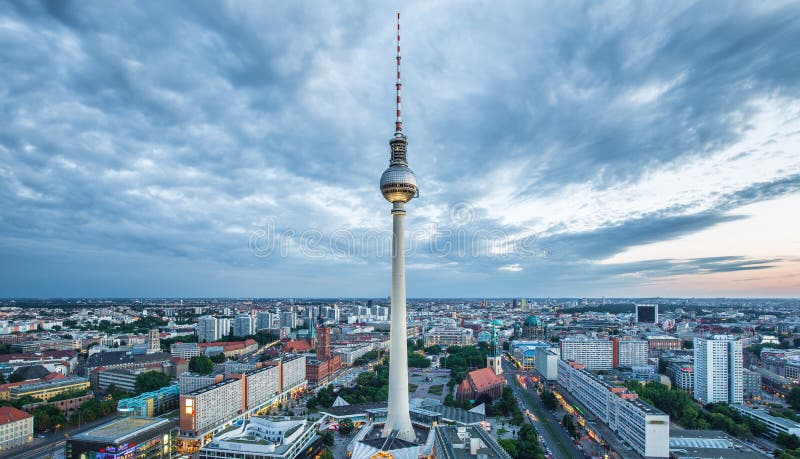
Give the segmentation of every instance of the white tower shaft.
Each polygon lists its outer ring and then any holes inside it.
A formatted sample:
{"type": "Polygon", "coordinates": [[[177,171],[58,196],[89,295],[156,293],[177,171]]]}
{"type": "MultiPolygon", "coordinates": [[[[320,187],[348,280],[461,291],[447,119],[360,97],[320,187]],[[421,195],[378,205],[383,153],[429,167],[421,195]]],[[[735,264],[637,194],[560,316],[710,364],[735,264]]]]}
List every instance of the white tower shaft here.
{"type": "Polygon", "coordinates": [[[388,409],[387,418],[383,433],[387,436],[396,430],[398,439],[415,442],[415,434],[410,418],[408,387],[406,301],[405,265],[404,250],[404,220],[405,216],[404,203],[395,202],[392,209],[393,225],[392,269],[391,312],[390,345],[390,359],[388,409]]]}

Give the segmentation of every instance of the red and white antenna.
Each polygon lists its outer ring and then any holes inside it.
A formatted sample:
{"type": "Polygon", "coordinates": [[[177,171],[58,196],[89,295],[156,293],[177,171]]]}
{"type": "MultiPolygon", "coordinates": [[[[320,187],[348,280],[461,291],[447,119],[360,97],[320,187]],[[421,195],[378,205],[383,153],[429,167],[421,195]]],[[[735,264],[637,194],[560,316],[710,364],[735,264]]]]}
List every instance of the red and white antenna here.
{"type": "Polygon", "coordinates": [[[402,88],[400,68],[401,64],[400,39],[400,14],[398,11],[397,16],[397,57],[396,55],[397,69],[396,94],[396,125],[395,136],[402,136],[401,100],[401,86],[402,88]]]}

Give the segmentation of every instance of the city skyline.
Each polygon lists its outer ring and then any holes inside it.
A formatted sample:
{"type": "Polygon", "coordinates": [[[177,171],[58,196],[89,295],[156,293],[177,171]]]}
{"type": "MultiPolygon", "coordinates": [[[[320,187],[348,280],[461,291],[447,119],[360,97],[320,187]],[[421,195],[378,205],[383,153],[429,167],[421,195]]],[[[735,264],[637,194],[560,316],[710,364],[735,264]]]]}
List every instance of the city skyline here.
{"type": "MultiPolygon", "coordinates": [[[[621,6],[612,2],[592,5],[471,5],[410,3],[404,6],[404,55],[415,64],[403,74],[410,159],[425,190],[407,220],[415,256],[408,258],[409,297],[800,297],[800,188],[798,84],[793,72],[800,64],[794,45],[800,38],[796,7],[777,4],[701,4],[621,6]]],[[[5,61],[0,110],[8,122],[0,126],[0,295],[8,297],[388,297],[391,235],[383,200],[375,192],[375,172],[385,168],[385,142],[393,111],[393,77],[391,7],[363,11],[360,5],[124,4],[110,12],[97,3],[0,4],[0,53],[5,61]]]]}

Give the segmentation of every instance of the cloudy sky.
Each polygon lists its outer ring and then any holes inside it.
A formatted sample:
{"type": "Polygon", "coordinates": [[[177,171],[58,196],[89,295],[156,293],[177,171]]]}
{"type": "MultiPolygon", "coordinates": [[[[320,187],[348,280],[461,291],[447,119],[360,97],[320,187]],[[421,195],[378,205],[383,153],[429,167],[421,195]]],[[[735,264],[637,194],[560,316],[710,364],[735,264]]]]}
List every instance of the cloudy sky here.
{"type": "MultiPolygon", "coordinates": [[[[409,205],[408,296],[800,296],[800,6],[795,2],[501,2],[402,2],[404,126],[409,139],[409,161],[420,182],[421,196],[409,205]]],[[[393,131],[394,5],[368,9],[363,2],[193,2],[5,1],[0,10],[0,296],[388,296],[390,207],[380,196],[377,180],[388,163],[388,141],[393,131]]]]}

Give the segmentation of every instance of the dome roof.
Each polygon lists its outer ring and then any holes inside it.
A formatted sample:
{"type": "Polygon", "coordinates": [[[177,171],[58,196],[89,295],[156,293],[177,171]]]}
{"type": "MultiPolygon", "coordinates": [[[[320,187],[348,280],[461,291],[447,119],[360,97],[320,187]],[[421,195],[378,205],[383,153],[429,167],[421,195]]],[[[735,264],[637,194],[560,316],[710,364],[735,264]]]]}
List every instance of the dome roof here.
{"type": "Polygon", "coordinates": [[[543,322],[542,321],[538,316],[532,315],[525,320],[525,326],[534,327],[538,327],[542,326],[543,322]]]}

